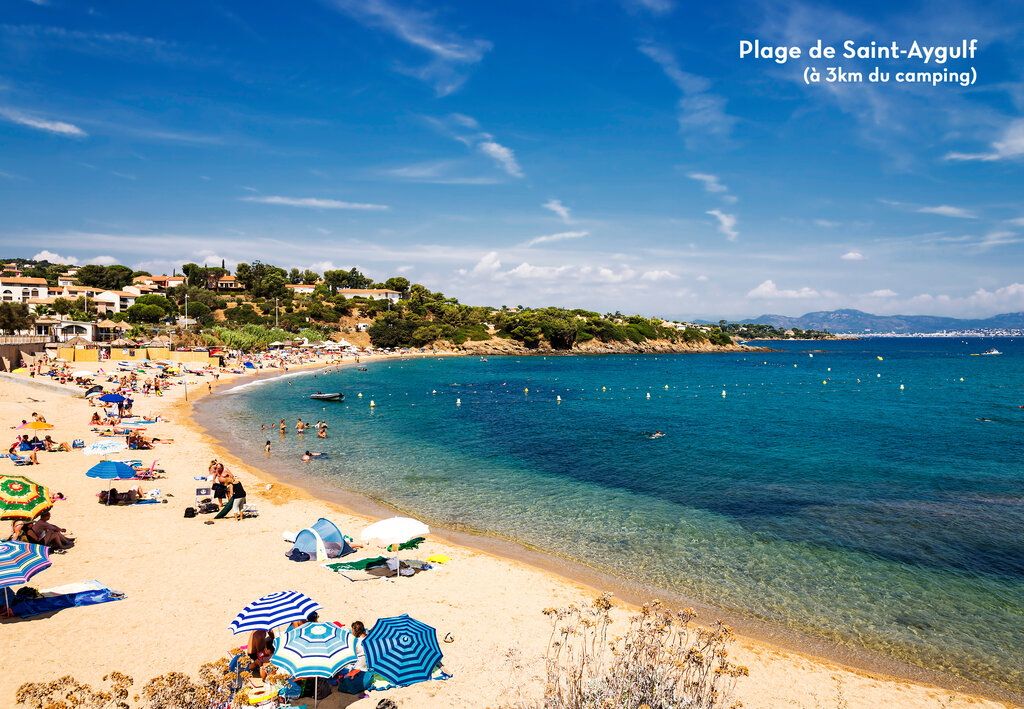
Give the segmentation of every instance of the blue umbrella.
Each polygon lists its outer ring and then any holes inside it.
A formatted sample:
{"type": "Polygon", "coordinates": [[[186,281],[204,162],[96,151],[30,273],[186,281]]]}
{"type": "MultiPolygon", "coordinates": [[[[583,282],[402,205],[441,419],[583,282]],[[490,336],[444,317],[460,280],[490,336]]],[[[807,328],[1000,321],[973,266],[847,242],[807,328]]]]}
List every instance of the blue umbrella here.
{"type": "Polygon", "coordinates": [[[438,643],[436,629],[404,614],[400,616],[379,619],[364,639],[362,643],[369,669],[381,675],[396,685],[401,686],[430,679],[432,671],[443,656],[438,643]]]}
{"type": "Polygon", "coordinates": [[[345,666],[357,662],[354,637],[351,632],[331,623],[311,622],[291,629],[275,640],[275,652],[269,661],[277,668],[295,677],[333,677],[345,666]]]}
{"type": "Polygon", "coordinates": [[[112,394],[106,394],[98,398],[100,401],[110,403],[117,403],[125,401],[124,397],[120,395],[111,393],[112,394]]]}
{"type": "Polygon", "coordinates": [[[91,468],[85,473],[89,477],[109,480],[118,479],[125,479],[135,477],[137,471],[123,462],[115,461],[102,461],[91,468]]]}
{"type": "MultiPolygon", "coordinates": [[[[273,665],[282,671],[295,677],[315,677],[317,684],[320,677],[329,678],[339,673],[346,665],[353,664],[358,661],[355,648],[355,638],[351,632],[336,625],[328,623],[310,622],[289,630],[282,637],[275,639],[275,651],[270,660],[273,665]]],[[[318,693],[318,687],[314,688],[314,699],[318,693]]]]}
{"type": "Polygon", "coordinates": [[[310,613],[321,609],[321,606],[304,594],[293,591],[283,591],[266,595],[247,605],[232,622],[229,627],[234,634],[255,630],[269,630],[277,626],[293,622],[306,620],[310,613]]]}

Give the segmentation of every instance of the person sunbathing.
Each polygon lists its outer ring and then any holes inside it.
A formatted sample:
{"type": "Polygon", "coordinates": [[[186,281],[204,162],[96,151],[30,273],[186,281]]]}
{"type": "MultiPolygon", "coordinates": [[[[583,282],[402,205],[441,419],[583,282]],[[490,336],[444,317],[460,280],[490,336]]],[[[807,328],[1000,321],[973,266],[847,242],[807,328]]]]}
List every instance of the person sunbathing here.
{"type": "Polygon", "coordinates": [[[26,543],[37,544],[41,543],[40,539],[33,529],[33,522],[26,520],[12,520],[12,530],[11,535],[7,539],[11,541],[17,541],[26,543]]]}
{"type": "Polygon", "coordinates": [[[75,540],[64,535],[67,530],[50,523],[50,511],[46,510],[32,526],[32,530],[39,539],[41,543],[53,549],[60,550],[68,549],[75,545],[75,540]]]}
{"type": "Polygon", "coordinates": [[[58,451],[72,451],[70,445],[66,442],[57,443],[53,441],[50,435],[46,435],[43,442],[46,450],[51,452],[58,451]]]}
{"type": "Polygon", "coordinates": [[[94,412],[91,419],[89,423],[90,426],[95,425],[101,425],[102,421],[100,417],[99,412],[94,412]]]}
{"type": "Polygon", "coordinates": [[[141,486],[134,489],[130,489],[124,492],[120,492],[115,488],[111,488],[107,491],[101,491],[99,494],[99,501],[104,504],[132,504],[138,502],[144,495],[141,486]]]}

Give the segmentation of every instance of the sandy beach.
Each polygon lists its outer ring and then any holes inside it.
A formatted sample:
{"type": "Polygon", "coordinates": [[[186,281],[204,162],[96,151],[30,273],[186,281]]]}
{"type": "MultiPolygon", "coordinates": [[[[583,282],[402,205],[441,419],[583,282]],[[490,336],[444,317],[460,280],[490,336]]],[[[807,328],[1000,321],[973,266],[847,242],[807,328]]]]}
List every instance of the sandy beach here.
{"type": "MultiPolygon", "coordinates": [[[[538,700],[543,689],[543,655],[551,627],[541,609],[590,602],[599,591],[532,565],[430,537],[412,556],[420,559],[442,552],[452,561],[408,578],[352,582],[311,562],[297,564],[287,559],[282,531],[300,529],[326,516],[352,537],[373,520],[280,482],[259,467],[265,462],[261,449],[241,460],[224,449],[192,420],[192,402],[207,394],[209,377],[190,379],[188,403],[182,386],[173,386],[162,398],[137,396],[134,412],[169,419],[149,427],[146,434],[174,441],[114,458],[140,457],[147,466],[156,458],[167,478],[139,483],[144,491],[160,487],[168,504],[121,507],[96,504],[104,481],[87,478],[84,471],[97,461],[78,452],[39,453],[40,465],[17,467],[5,460],[6,473],[25,475],[68,497],[54,506],[53,522],[68,529],[78,542],[69,552],[52,556],[53,565],[29,584],[40,589],[94,579],[127,595],[125,600],[1,622],[6,672],[0,677],[0,706],[13,706],[16,688],[25,681],[47,681],[68,674],[92,684],[114,669],[134,677],[136,691],[149,679],[172,670],[194,673],[200,664],[217,659],[245,641],[245,636],[232,636],[227,626],[242,607],[263,594],[281,590],[303,591],[324,606],[320,619],[345,623],[407,613],[436,627],[440,636],[451,635],[453,642],[443,644],[445,669],[454,677],[359,698],[335,693],[319,706],[373,707],[386,695],[402,707],[497,707],[518,701],[519,692],[538,700]],[[260,516],[239,521],[229,517],[207,526],[208,517],[183,518],[211,459],[222,460],[244,484],[260,516]],[[522,667],[513,675],[506,656],[510,648],[519,649],[522,667]]],[[[734,696],[747,707],[998,707],[1012,704],[853,669],[742,637],[733,647],[732,660],[749,667],[750,676],[740,681],[734,696]]],[[[0,380],[0,423],[13,428],[36,411],[47,417],[55,441],[96,440],[87,423],[94,410],[72,386],[63,391],[32,386],[27,381],[0,380]]],[[[218,384],[224,386],[244,375],[224,374],[218,384]]],[[[620,604],[615,617],[624,618],[631,608],[620,604]]]]}

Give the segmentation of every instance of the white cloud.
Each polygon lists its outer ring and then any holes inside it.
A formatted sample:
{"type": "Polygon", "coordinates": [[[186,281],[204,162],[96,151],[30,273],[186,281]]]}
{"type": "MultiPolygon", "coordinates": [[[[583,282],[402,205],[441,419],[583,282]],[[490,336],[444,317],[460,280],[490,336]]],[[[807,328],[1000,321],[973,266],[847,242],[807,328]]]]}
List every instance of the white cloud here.
{"type": "Polygon", "coordinates": [[[120,262],[117,258],[107,255],[101,255],[85,260],[85,263],[107,266],[118,264],[120,262]]]}
{"type": "Polygon", "coordinates": [[[945,155],[945,160],[964,161],[994,161],[1024,157],[1024,119],[1019,119],[1010,123],[1005,130],[1002,139],[991,143],[993,150],[987,153],[964,153],[952,152],[945,155]]]}
{"type": "Polygon", "coordinates": [[[396,267],[395,272],[401,274],[409,273],[414,270],[414,266],[410,265],[404,265],[396,267]]]}
{"type": "Polygon", "coordinates": [[[47,261],[56,264],[75,265],[79,263],[78,258],[73,256],[63,256],[47,250],[43,250],[32,257],[32,260],[37,261],[47,261]]]}
{"type": "Polygon", "coordinates": [[[700,275],[702,276],[698,276],[696,280],[699,282],[707,282],[710,280],[708,276],[704,275],[700,275]]]}
{"type": "Polygon", "coordinates": [[[672,12],[674,8],[674,3],[670,0],[630,0],[630,4],[634,6],[652,13],[656,15],[664,15],[672,12]]]}
{"type": "Polygon", "coordinates": [[[42,131],[64,136],[78,138],[87,137],[87,133],[77,126],[66,122],[49,120],[28,115],[19,111],[5,108],[0,110],[0,115],[12,122],[42,131]]]}
{"type": "Polygon", "coordinates": [[[425,66],[412,68],[399,66],[398,70],[431,84],[438,96],[445,96],[457,90],[466,81],[466,70],[471,66],[480,62],[493,45],[487,40],[470,40],[442,27],[435,22],[435,13],[422,11],[409,7],[399,7],[387,0],[331,0],[332,5],[365,25],[384,30],[406,43],[428,53],[432,59],[425,66]]]}
{"type": "Polygon", "coordinates": [[[512,150],[492,140],[484,140],[477,144],[477,149],[481,152],[494,160],[507,173],[511,176],[521,178],[524,176],[512,150]]]}
{"type": "Polygon", "coordinates": [[[497,252],[492,251],[487,253],[479,260],[470,273],[475,276],[490,276],[494,275],[498,272],[502,265],[497,252]]]}
{"type": "Polygon", "coordinates": [[[418,163],[382,171],[382,174],[400,179],[404,181],[434,184],[458,184],[473,185],[496,184],[501,180],[493,177],[475,176],[463,176],[452,174],[457,166],[455,161],[442,160],[438,161],[418,163]]]}
{"type": "Polygon", "coordinates": [[[677,118],[681,132],[687,134],[687,143],[692,147],[702,137],[728,138],[737,119],[725,112],[726,100],[723,96],[708,92],[712,85],[708,79],[682,70],[674,56],[667,50],[650,41],[640,43],[638,49],[661,67],[668,78],[673,82],[683,95],[677,103],[677,118]]]}
{"type": "Polygon", "coordinates": [[[825,228],[833,228],[839,226],[839,222],[831,221],[823,219],[816,219],[813,223],[817,226],[825,228]]]}
{"type": "Polygon", "coordinates": [[[770,299],[793,299],[814,298],[819,297],[819,293],[809,287],[805,287],[798,290],[788,289],[778,289],[774,281],[769,279],[765,281],[747,293],[747,297],[753,298],[770,299]]]}
{"type": "Polygon", "coordinates": [[[898,293],[890,289],[879,289],[869,293],[869,297],[885,298],[896,297],[898,296],[898,293]]]}
{"type": "Polygon", "coordinates": [[[586,231],[571,231],[536,237],[524,243],[523,246],[527,248],[543,243],[555,242],[564,240],[581,238],[586,236],[590,233],[586,231]]]}
{"type": "Polygon", "coordinates": [[[641,276],[641,279],[644,280],[654,282],[665,280],[675,280],[679,277],[667,270],[652,270],[644,272],[641,276]]]}
{"type": "Polygon", "coordinates": [[[722,184],[717,176],[709,174],[692,172],[686,175],[691,179],[702,182],[706,191],[712,193],[723,193],[728,191],[728,188],[722,184]]]}
{"type": "Polygon", "coordinates": [[[243,197],[240,201],[268,204],[292,206],[307,208],[360,210],[377,211],[388,210],[389,206],[374,204],[345,202],[331,199],[305,198],[295,198],[279,196],[266,196],[262,197],[243,197]]]}
{"type": "Polygon", "coordinates": [[[978,242],[977,246],[984,250],[993,247],[1022,242],[1024,238],[1020,237],[1017,233],[1010,231],[1003,231],[997,230],[988,233],[978,242]]]}
{"type": "Polygon", "coordinates": [[[862,253],[855,251],[849,251],[841,256],[841,259],[849,261],[859,261],[866,260],[866,257],[862,253]]]}
{"type": "Polygon", "coordinates": [[[1011,219],[1006,221],[1006,223],[1016,226],[1024,226],[1024,217],[1017,218],[1011,219]]]}
{"type": "Polygon", "coordinates": [[[570,210],[567,206],[563,205],[560,200],[552,199],[540,206],[551,211],[558,215],[562,220],[564,222],[568,224],[572,222],[570,210]]]}
{"type": "Polygon", "coordinates": [[[963,208],[947,205],[918,207],[915,211],[919,213],[932,214],[954,218],[977,219],[977,215],[973,212],[963,208]]]}
{"type": "Polygon", "coordinates": [[[735,241],[738,236],[738,232],[735,228],[737,223],[737,216],[724,213],[717,209],[706,211],[706,214],[712,215],[716,217],[719,223],[718,229],[720,233],[726,236],[729,241],[735,241]]]}

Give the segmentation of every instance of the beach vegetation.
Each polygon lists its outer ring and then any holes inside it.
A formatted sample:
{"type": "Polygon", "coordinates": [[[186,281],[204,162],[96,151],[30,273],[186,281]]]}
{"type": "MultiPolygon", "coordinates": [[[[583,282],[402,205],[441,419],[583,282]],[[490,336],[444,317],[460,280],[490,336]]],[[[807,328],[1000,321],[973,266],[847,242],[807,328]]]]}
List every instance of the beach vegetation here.
{"type": "Polygon", "coordinates": [[[127,314],[130,322],[137,323],[156,323],[165,318],[168,313],[158,305],[136,304],[127,308],[127,314]]]}
{"type": "Polygon", "coordinates": [[[747,668],[729,661],[729,646],[735,638],[732,629],[719,621],[706,628],[692,625],[697,613],[691,609],[672,611],[658,601],[649,602],[628,619],[621,635],[613,633],[610,596],[605,593],[588,606],[571,605],[560,609],[550,608],[543,611],[553,624],[545,656],[544,702],[530,702],[519,699],[515,708],[542,707],[546,709],[601,709],[608,707],[627,709],[670,709],[681,707],[712,709],[742,706],[731,699],[737,680],[749,674],[747,668]]]}

